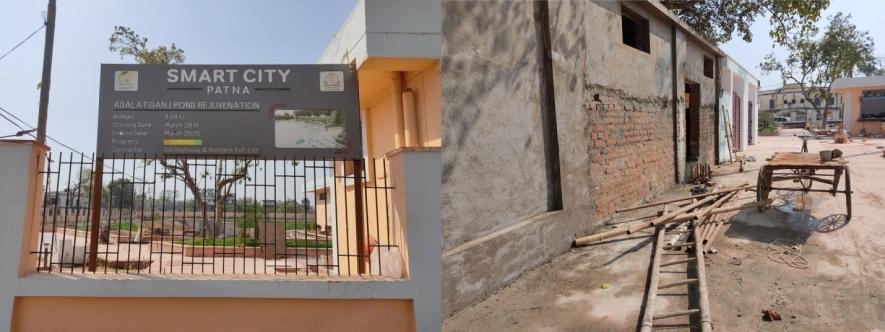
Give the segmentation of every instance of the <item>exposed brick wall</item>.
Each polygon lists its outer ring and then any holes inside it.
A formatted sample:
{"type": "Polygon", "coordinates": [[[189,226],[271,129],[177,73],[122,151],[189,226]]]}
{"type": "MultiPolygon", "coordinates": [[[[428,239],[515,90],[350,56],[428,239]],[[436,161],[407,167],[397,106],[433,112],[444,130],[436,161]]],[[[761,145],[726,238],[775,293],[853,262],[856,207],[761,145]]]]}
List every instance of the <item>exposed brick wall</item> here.
{"type": "Polygon", "coordinates": [[[715,137],[716,133],[715,110],[714,105],[702,105],[700,109],[700,133],[699,142],[700,148],[699,161],[711,165],[715,165],[715,137]]]}
{"type": "Polygon", "coordinates": [[[624,92],[597,86],[587,87],[584,109],[588,113],[590,120],[585,129],[588,144],[587,148],[590,156],[589,174],[593,180],[591,194],[595,199],[596,204],[594,218],[607,218],[618,208],[662,192],[674,183],[674,155],[671,99],[664,97],[634,98],[624,92]],[[593,99],[598,93],[599,101],[593,99]]]}

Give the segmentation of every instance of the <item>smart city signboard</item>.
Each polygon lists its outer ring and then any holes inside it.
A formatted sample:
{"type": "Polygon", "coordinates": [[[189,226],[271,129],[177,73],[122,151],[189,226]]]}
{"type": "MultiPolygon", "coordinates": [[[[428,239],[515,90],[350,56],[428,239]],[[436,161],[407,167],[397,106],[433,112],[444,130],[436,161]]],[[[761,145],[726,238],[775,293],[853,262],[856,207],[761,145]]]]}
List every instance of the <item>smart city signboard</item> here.
{"type": "Polygon", "coordinates": [[[200,157],[198,156],[341,158],[361,158],[358,88],[354,69],[348,65],[325,64],[309,65],[163,65],[103,64],[101,69],[97,153],[104,158],[200,157]]]}

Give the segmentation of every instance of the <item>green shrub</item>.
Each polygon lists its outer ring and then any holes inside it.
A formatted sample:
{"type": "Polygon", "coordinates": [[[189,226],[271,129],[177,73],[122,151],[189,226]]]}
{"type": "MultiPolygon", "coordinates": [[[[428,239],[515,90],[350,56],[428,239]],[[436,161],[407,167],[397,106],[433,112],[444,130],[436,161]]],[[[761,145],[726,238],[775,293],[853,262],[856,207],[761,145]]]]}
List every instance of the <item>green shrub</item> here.
{"type": "MultiPolygon", "coordinates": [[[[230,237],[226,238],[200,237],[196,237],[192,239],[178,240],[174,242],[185,245],[198,246],[232,247],[237,246],[254,247],[258,247],[259,242],[254,239],[237,237],[237,238],[230,237]]],[[[292,240],[286,240],[286,246],[292,248],[332,248],[332,240],[294,239],[292,240]]]]}

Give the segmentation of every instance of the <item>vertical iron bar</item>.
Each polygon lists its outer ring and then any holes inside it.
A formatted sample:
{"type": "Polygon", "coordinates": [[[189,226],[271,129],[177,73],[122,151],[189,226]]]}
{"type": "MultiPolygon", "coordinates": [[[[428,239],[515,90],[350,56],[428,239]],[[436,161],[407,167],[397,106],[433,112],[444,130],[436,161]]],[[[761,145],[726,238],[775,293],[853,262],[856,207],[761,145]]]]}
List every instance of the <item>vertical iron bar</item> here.
{"type": "MultiPolygon", "coordinates": [[[[315,263],[317,270],[316,274],[319,275],[320,264],[319,263],[319,243],[320,243],[318,231],[316,195],[317,185],[317,160],[313,158],[312,162],[313,178],[313,192],[314,196],[313,213],[314,234],[313,245],[309,245],[310,241],[305,241],[305,245],[315,256],[315,263]]],[[[305,235],[310,231],[307,228],[307,218],[303,222],[305,235]]],[[[305,195],[305,199],[308,199],[307,195],[305,195]]]]}
{"type": "MultiPolygon", "coordinates": [[[[174,274],[174,267],[176,251],[176,241],[175,228],[176,218],[178,210],[177,197],[178,169],[174,167],[173,172],[174,172],[172,177],[173,183],[173,198],[172,221],[170,236],[172,240],[172,244],[170,251],[170,258],[169,256],[170,263],[169,270],[170,274],[174,274]]],[[[177,155],[174,160],[174,164],[176,167],[179,166],[177,155]]],[[[184,249],[182,244],[179,249],[183,259],[183,253],[184,249]]],[[[182,212],[184,211],[184,207],[182,203],[182,212]]],[[[182,241],[184,238],[182,235],[182,241]]]]}
{"type": "Polygon", "coordinates": [[[49,207],[49,196],[52,172],[51,173],[52,165],[52,158],[51,153],[46,153],[46,159],[45,182],[43,196],[42,217],[40,223],[38,248],[36,248],[38,253],[38,267],[48,268],[51,260],[51,252],[46,252],[46,246],[44,246],[47,215],[47,211],[49,207]]]}
{"type": "MultiPolygon", "coordinates": [[[[75,207],[74,230],[74,236],[72,246],[74,253],[72,256],[72,263],[70,269],[70,273],[74,273],[74,264],[73,264],[76,259],[77,249],[77,241],[79,229],[80,215],[80,206],[81,202],[80,198],[81,194],[82,180],[81,176],[83,167],[83,161],[84,157],[82,153],[80,153],[80,160],[78,164],[77,182],[77,187],[75,188],[76,194],[75,207]]],[[[84,253],[84,261],[85,259],[85,251],[84,253]]]]}
{"type": "MultiPolygon", "coordinates": [[[[61,170],[63,162],[63,153],[59,151],[58,158],[58,166],[56,172],[55,196],[54,200],[55,202],[53,211],[52,216],[52,222],[51,235],[49,269],[47,271],[51,273],[53,269],[52,254],[55,250],[56,239],[57,235],[57,231],[56,229],[57,225],[58,213],[61,210],[58,208],[60,181],[61,183],[61,170]]],[[[60,255],[59,260],[60,265],[62,258],[60,255]]],[[[61,270],[61,265],[59,267],[61,270]]]]}
{"type": "Polygon", "coordinates": [[[92,178],[92,195],[90,207],[91,215],[89,235],[90,237],[89,248],[88,271],[94,273],[96,270],[98,243],[98,229],[99,229],[102,193],[102,184],[104,160],[104,157],[94,158],[95,162],[92,178]]]}
{"type": "MultiPolygon", "coordinates": [[[[158,161],[155,154],[153,161],[151,163],[153,167],[152,178],[152,185],[151,206],[150,213],[151,213],[150,230],[149,231],[150,241],[148,241],[148,259],[150,262],[148,268],[148,273],[149,275],[152,271],[154,253],[153,251],[155,222],[156,216],[156,212],[155,210],[157,182],[156,175],[156,165],[158,161]]],[[[161,239],[160,246],[162,251],[162,234],[161,239]]],[[[142,229],[142,235],[144,234],[142,229]]]]}
{"type": "MultiPolygon", "coordinates": [[[[351,266],[352,266],[351,260],[352,252],[350,247],[350,243],[349,220],[349,213],[350,211],[348,202],[347,187],[347,181],[348,177],[346,173],[346,166],[347,160],[342,158],[341,162],[342,166],[341,175],[343,186],[344,210],[345,239],[346,249],[348,272],[348,276],[353,275],[351,266]]],[[[335,163],[335,172],[337,172],[337,160],[335,163]]],[[[337,180],[338,176],[336,176],[336,186],[337,184],[337,180]]],[[[337,206],[337,199],[336,204],[337,206]]]]}
{"type": "Polygon", "coordinates": [[[360,159],[353,159],[354,193],[355,215],[357,238],[358,274],[362,275],[366,273],[366,269],[368,242],[364,221],[363,207],[362,180],[362,165],[360,159]]]}
{"type": "MultiPolygon", "coordinates": [[[[330,228],[328,215],[330,208],[335,208],[328,205],[330,191],[327,183],[328,171],[328,160],[324,157],[322,162],[323,188],[325,192],[326,198],[324,201],[325,206],[324,211],[324,215],[323,217],[326,224],[325,229],[325,236],[327,239],[327,241],[330,241],[333,246],[337,241],[332,240],[332,239],[329,235],[329,228],[330,228]]],[[[330,271],[333,264],[334,263],[329,261],[330,258],[334,260],[335,259],[330,252],[333,249],[330,247],[326,247],[326,270],[327,276],[330,275],[330,271]]],[[[316,203],[315,205],[315,216],[316,218],[316,203]]],[[[337,232],[332,234],[337,237],[337,232]]],[[[318,221],[317,226],[318,228],[318,221]]]]}
{"type": "MultiPolygon", "coordinates": [[[[69,206],[72,201],[70,196],[72,192],[70,186],[70,181],[72,170],[73,156],[73,152],[69,152],[66,190],[64,211],[63,222],[63,232],[61,241],[61,245],[59,257],[59,272],[63,272],[64,266],[65,241],[67,236],[68,217],[69,211],[69,206]]],[[[76,248],[72,245],[71,250],[75,251],[71,256],[70,266],[73,266],[76,255],[76,248]]],[[[75,225],[74,238],[76,238],[76,227],[75,225]]],[[[56,182],[61,182],[60,179],[56,182]]]]}
{"type": "MultiPolygon", "coordinates": [[[[382,248],[387,248],[388,252],[390,247],[382,247],[380,242],[381,240],[380,223],[380,219],[378,215],[378,201],[376,177],[373,172],[372,186],[374,189],[375,212],[376,218],[375,217],[376,229],[376,243],[375,250],[377,250],[379,255],[378,262],[378,270],[380,276],[381,266],[381,252],[382,248]]],[[[372,157],[372,167],[373,171],[377,172],[376,161],[372,157]]],[[[368,187],[366,189],[366,196],[368,196],[368,187]]],[[[366,170],[366,177],[368,177],[369,172],[366,170]]],[[[369,159],[365,159],[365,162],[368,164],[369,159]]],[[[368,212],[368,203],[367,205],[367,214],[368,212]]],[[[368,185],[368,179],[366,184],[368,185]]],[[[370,250],[370,256],[371,254],[371,248],[370,250]]],[[[368,167],[365,168],[368,170],[368,167]]]]}
{"type": "MultiPolygon", "coordinates": [[[[387,239],[387,244],[390,245],[393,243],[390,237],[391,236],[390,225],[392,224],[391,217],[389,209],[390,201],[389,195],[390,191],[387,180],[389,176],[388,170],[387,159],[382,158],[382,169],[384,181],[383,187],[384,197],[384,204],[386,212],[385,215],[385,219],[387,226],[388,230],[387,239]]],[[[399,232],[399,227],[394,227],[395,231],[399,232]]],[[[404,251],[400,250],[400,254],[404,251]]]]}

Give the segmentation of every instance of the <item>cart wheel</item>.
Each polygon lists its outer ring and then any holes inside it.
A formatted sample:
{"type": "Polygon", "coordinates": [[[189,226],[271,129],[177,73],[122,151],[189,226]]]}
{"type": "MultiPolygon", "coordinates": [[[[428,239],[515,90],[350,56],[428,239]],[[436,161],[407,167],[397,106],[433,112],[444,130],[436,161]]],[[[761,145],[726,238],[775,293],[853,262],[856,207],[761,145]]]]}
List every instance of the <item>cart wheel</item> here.
{"type": "MultiPolygon", "coordinates": [[[[812,179],[808,178],[800,178],[798,181],[803,189],[803,190],[807,191],[808,190],[812,187],[813,181],[812,179]]],[[[794,170],[793,173],[799,176],[812,176],[816,173],[815,172],[814,170],[794,170]]]]}
{"type": "Polygon", "coordinates": [[[850,176],[848,166],[845,166],[844,172],[845,174],[845,195],[846,199],[847,213],[846,222],[850,221],[852,214],[852,205],[851,196],[852,194],[850,176]]]}

